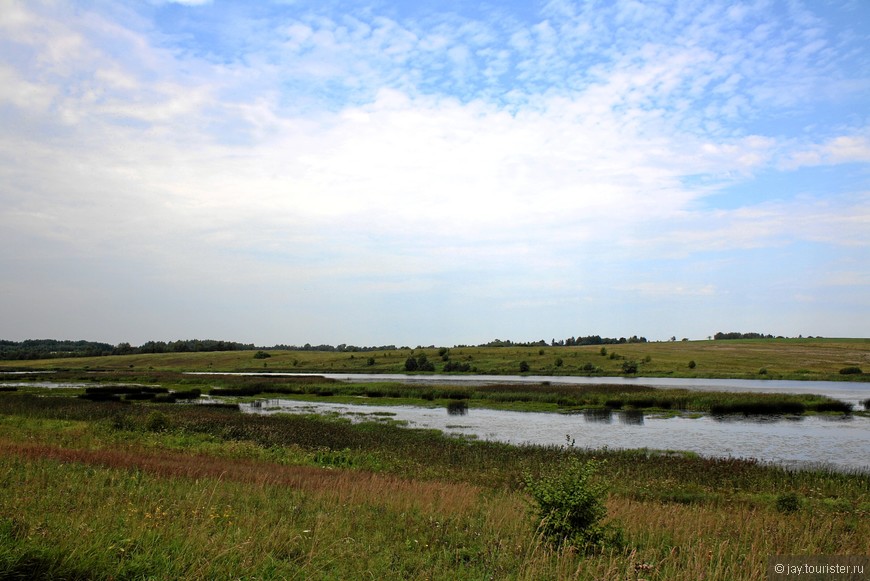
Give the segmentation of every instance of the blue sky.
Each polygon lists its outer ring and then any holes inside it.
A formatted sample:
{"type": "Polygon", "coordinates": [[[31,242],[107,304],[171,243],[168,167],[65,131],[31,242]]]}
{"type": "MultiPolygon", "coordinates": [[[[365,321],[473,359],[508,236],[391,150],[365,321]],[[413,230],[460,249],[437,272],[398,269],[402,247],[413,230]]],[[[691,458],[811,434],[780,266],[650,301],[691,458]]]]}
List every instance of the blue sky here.
{"type": "Polygon", "coordinates": [[[718,331],[870,337],[870,4],[859,0],[800,1],[430,2],[193,2],[52,2],[3,0],[0,14],[0,339],[81,338],[111,342],[211,338],[268,344],[293,343],[449,345],[501,339],[535,340],[584,335],[706,338],[718,331]]]}

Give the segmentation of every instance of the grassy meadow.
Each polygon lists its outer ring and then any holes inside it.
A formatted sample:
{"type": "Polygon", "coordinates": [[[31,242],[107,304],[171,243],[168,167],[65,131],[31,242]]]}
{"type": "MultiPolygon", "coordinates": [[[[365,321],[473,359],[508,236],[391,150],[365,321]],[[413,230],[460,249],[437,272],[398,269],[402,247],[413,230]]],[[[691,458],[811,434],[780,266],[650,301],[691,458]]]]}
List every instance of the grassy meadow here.
{"type": "Polygon", "coordinates": [[[407,357],[425,355],[439,373],[447,362],[469,365],[472,372],[483,374],[519,374],[522,361],[529,365],[526,374],[610,376],[624,375],[623,364],[630,360],[638,364],[636,375],[651,377],[689,377],[833,380],[866,380],[870,367],[870,339],[757,339],[631,343],[603,346],[606,353],[602,356],[602,346],[552,347],[451,347],[443,356],[441,347],[364,352],[271,351],[268,359],[255,359],[252,351],[150,354],[1,362],[0,369],[104,369],[108,370],[143,369],[171,371],[280,371],[322,373],[358,372],[363,373],[404,373],[407,357]],[[845,376],[839,372],[847,367],[857,367],[866,373],[845,376]]]}
{"type": "Polygon", "coordinates": [[[639,451],[599,451],[560,447],[518,447],[446,437],[433,431],[413,430],[377,422],[354,424],[342,420],[301,416],[249,416],[228,408],[144,403],[94,402],[65,395],[0,392],[0,578],[128,579],[153,578],[408,579],[764,579],[768,554],[870,554],[870,480],[867,475],[817,471],[791,471],[747,461],[639,451]],[[570,455],[600,461],[598,477],[606,490],[607,523],[623,532],[621,543],[587,551],[543,541],[521,478],[564,463],[570,455]]]}

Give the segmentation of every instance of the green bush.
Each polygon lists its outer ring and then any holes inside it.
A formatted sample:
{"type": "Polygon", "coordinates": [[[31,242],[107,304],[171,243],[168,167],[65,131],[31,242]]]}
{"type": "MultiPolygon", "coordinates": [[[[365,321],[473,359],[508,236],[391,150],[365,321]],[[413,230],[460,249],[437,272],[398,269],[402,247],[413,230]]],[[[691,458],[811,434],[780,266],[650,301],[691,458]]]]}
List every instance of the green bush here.
{"type": "Polygon", "coordinates": [[[688,366],[690,369],[694,369],[696,367],[696,363],[694,360],[690,360],[688,364],[688,366]]]}
{"type": "Polygon", "coordinates": [[[847,367],[840,369],[839,373],[844,375],[851,374],[862,374],[862,370],[858,367],[854,366],[849,366],[851,367],[847,367]]]}
{"type": "Polygon", "coordinates": [[[525,361],[521,361],[519,365],[519,371],[522,373],[528,372],[530,368],[529,364],[525,361]]]}
{"type": "Polygon", "coordinates": [[[800,501],[796,494],[792,493],[785,493],[778,496],[776,502],[776,507],[779,512],[784,513],[792,513],[797,512],[800,508],[800,501]]]}
{"type": "Polygon", "coordinates": [[[169,422],[167,417],[164,413],[155,410],[148,415],[145,426],[148,431],[157,432],[165,431],[168,427],[169,422]]]}
{"type": "Polygon", "coordinates": [[[622,370],[624,374],[634,374],[638,372],[638,363],[633,360],[627,360],[622,363],[622,370]]]}
{"type": "Polygon", "coordinates": [[[604,500],[605,490],[603,484],[593,481],[598,463],[594,460],[583,462],[572,456],[556,469],[536,477],[526,472],[523,478],[526,489],[534,501],[533,509],[540,522],[540,529],[545,539],[557,545],[567,544],[579,547],[588,547],[603,544],[606,536],[601,521],[606,515],[604,500]]]}

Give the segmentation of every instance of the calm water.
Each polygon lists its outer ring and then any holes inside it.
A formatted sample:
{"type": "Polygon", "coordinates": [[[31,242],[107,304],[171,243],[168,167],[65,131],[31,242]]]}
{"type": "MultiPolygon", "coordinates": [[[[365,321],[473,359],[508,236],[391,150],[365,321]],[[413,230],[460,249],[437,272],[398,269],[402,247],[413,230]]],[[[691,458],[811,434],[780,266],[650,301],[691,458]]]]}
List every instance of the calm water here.
{"type": "Polygon", "coordinates": [[[684,417],[659,418],[624,412],[567,415],[550,413],[514,412],[482,409],[454,410],[408,406],[367,406],[271,399],[242,405],[242,410],[251,413],[338,413],[359,421],[385,417],[408,422],[409,427],[438,429],[446,433],[517,444],[563,445],[569,437],[578,447],[599,448],[645,448],[667,450],[687,450],[711,457],[744,457],[791,466],[825,463],[840,469],[870,472],[870,417],[812,417],[752,419],[741,416],[719,419],[708,416],[693,419],[684,417]]]}
{"type": "MultiPolygon", "coordinates": [[[[594,413],[567,415],[552,413],[513,412],[479,409],[352,405],[276,399],[241,405],[242,410],[251,413],[340,413],[357,420],[384,417],[408,422],[410,427],[438,429],[447,433],[516,444],[563,445],[569,437],[577,446],[592,448],[642,448],[692,451],[706,456],[755,458],[763,461],[793,466],[823,463],[842,469],[870,472],[870,418],[852,416],[749,418],[742,416],[689,418],[685,417],[662,418],[630,412],[594,413]]],[[[468,376],[381,374],[276,374],[271,375],[318,375],[344,381],[380,381],[476,384],[515,382],[565,384],[628,384],[701,390],[785,393],[816,393],[856,404],[870,397],[870,383],[762,380],[729,380],[662,378],[518,376],[468,376]]],[[[92,384],[39,382],[0,382],[6,386],[84,387],[92,384]]]]}
{"type": "Polygon", "coordinates": [[[321,377],[350,382],[389,382],[470,385],[481,385],[497,383],[515,383],[538,384],[546,382],[556,385],[588,385],[592,384],[637,385],[661,388],[677,388],[704,391],[721,391],[769,393],[819,394],[854,404],[856,409],[862,409],[860,403],[870,397],[870,383],[860,382],[778,380],[760,380],[681,378],[541,376],[497,375],[436,375],[377,374],[283,373],[237,373],[193,372],[201,375],[296,376],[321,377]]]}

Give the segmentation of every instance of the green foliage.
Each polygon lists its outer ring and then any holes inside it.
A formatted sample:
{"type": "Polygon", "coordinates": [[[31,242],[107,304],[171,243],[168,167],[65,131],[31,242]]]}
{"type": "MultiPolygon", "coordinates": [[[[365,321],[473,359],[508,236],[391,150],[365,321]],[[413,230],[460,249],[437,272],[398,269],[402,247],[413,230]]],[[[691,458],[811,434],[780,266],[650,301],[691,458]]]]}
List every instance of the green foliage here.
{"type": "Polygon", "coordinates": [[[521,373],[525,373],[529,371],[531,369],[530,368],[529,364],[525,361],[521,361],[519,365],[519,370],[521,373]]]}
{"type": "Polygon", "coordinates": [[[467,363],[462,363],[455,361],[448,361],[443,368],[444,372],[467,372],[471,371],[471,366],[467,363]]]}
{"type": "Polygon", "coordinates": [[[622,363],[621,367],[624,374],[634,374],[638,372],[638,363],[633,360],[627,360],[622,363]]]}
{"type": "Polygon", "coordinates": [[[558,367],[562,367],[563,365],[563,360],[561,357],[557,357],[555,361],[555,366],[558,367]]]}
{"type": "Polygon", "coordinates": [[[169,424],[167,416],[163,413],[155,410],[149,414],[146,420],[145,426],[148,431],[155,432],[161,432],[166,430],[169,424]]]}
{"type": "Polygon", "coordinates": [[[434,364],[430,362],[425,354],[421,354],[416,357],[409,357],[405,362],[405,371],[411,372],[416,371],[434,372],[435,370],[434,364]]]}
{"type": "Polygon", "coordinates": [[[260,350],[255,353],[253,357],[255,359],[264,359],[269,358],[272,356],[270,354],[264,351],[260,350]]]}
{"type": "Polygon", "coordinates": [[[863,374],[862,370],[858,367],[854,366],[851,366],[840,369],[839,373],[844,375],[855,374],[863,374]]]}
{"type": "Polygon", "coordinates": [[[696,363],[694,360],[690,360],[688,364],[688,366],[690,369],[694,369],[696,367],[696,363]]]}
{"type": "Polygon", "coordinates": [[[585,547],[603,544],[605,537],[605,530],[600,521],[606,516],[606,508],[603,500],[605,492],[604,485],[593,480],[599,462],[592,460],[583,462],[575,456],[570,456],[564,463],[548,473],[536,477],[526,472],[523,478],[525,486],[535,503],[533,508],[536,516],[540,521],[540,529],[545,539],[557,545],[572,545],[578,547],[585,547]]]}
{"type": "Polygon", "coordinates": [[[800,508],[800,501],[797,495],[793,493],[783,493],[778,496],[776,502],[776,509],[782,513],[792,513],[797,512],[800,508]]]}

